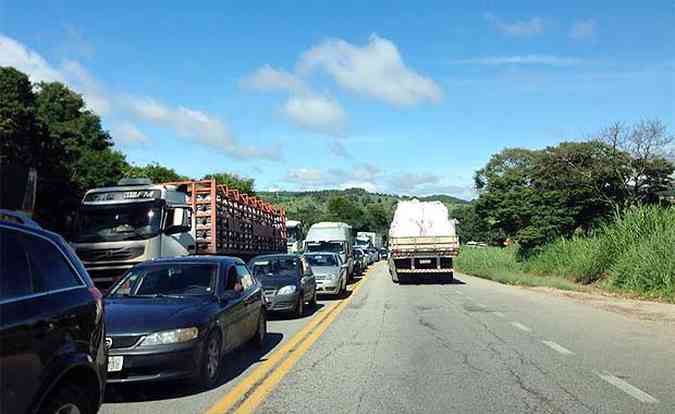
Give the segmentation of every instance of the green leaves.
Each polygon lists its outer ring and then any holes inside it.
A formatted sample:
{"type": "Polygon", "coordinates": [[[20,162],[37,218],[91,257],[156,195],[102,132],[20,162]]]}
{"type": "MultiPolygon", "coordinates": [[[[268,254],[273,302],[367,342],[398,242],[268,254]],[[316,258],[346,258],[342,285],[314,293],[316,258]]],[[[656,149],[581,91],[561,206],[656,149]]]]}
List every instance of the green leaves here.
{"type": "Polygon", "coordinates": [[[244,194],[255,195],[254,185],[256,181],[252,178],[246,178],[238,176],[239,175],[223,172],[219,173],[208,174],[203,177],[205,179],[215,179],[218,184],[224,185],[230,188],[236,189],[244,194]]]}

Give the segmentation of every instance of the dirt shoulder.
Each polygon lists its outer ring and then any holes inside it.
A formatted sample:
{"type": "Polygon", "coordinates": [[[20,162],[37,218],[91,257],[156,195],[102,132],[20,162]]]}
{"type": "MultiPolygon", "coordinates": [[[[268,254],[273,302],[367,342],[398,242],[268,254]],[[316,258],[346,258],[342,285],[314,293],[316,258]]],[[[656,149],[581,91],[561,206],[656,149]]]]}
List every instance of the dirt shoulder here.
{"type": "Polygon", "coordinates": [[[626,298],[606,292],[589,292],[569,291],[546,287],[521,287],[524,289],[545,293],[561,297],[566,297],[591,306],[605,310],[617,313],[636,319],[654,321],[662,321],[671,324],[675,324],[675,304],[664,303],[626,298]]]}

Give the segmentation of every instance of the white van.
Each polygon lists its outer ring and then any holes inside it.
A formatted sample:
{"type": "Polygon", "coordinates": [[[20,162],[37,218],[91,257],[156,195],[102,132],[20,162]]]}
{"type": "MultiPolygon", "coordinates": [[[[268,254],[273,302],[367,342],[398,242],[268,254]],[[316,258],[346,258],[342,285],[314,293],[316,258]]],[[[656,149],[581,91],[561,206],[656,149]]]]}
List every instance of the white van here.
{"type": "Polygon", "coordinates": [[[304,246],[304,252],[329,252],[338,253],[341,257],[343,263],[347,265],[348,275],[350,279],[352,278],[354,265],[352,248],[353,242],[352,227],[345,223],[339,222],[320,222],[311,226],[305,239],[304,246]]]}

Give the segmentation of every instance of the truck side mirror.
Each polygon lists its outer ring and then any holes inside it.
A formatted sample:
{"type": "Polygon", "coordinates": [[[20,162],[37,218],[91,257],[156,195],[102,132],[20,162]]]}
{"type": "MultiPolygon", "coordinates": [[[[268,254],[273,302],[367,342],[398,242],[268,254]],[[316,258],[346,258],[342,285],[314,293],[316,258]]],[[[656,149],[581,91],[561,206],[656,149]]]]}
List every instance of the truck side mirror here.
{"type": "Polygon", "coordinates": [[[164,232],[168,235],[192,231],[192,213],[190,208],[176,207],[167,210],[167,218],[166,227],[164,232]]]}

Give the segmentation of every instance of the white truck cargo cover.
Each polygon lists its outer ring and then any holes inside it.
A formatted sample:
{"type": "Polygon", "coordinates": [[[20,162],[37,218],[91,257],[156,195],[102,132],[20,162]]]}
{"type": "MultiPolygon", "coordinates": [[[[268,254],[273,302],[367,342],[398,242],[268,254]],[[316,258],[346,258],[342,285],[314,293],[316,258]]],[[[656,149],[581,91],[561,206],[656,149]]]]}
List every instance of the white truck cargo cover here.
{"type": "Polygon", "coordinates": [[[400,201],[397,206],[389,233],[390,238],[407,237],[424,237],[455,236],[455,220],[448,217],[448,212],[446,206],[439,201],[427,202],[421,202],[416,199],[409,201],[400,201]]]}

